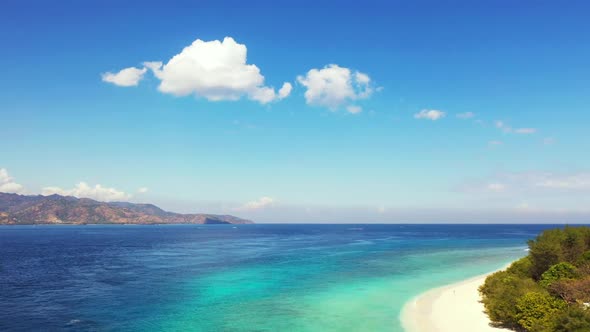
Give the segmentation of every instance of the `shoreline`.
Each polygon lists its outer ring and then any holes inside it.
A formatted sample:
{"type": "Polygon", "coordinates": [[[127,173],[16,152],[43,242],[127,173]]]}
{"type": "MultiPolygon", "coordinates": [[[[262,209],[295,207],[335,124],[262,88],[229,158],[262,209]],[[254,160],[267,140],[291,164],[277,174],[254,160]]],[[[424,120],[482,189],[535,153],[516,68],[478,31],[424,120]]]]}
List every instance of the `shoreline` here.
{"type": "Polygon", "coordinates": [[[401,324],[405,332],[489,332],[512,331],[507,329],[492,327],[489,319],[485,312],[478,289],[485,281],[486,277],[498,271],[505,270],[510,264],[485,274],[473,277],[448,285],[431,289],[413,298],[405,304],[400,315],[401,324]]]}

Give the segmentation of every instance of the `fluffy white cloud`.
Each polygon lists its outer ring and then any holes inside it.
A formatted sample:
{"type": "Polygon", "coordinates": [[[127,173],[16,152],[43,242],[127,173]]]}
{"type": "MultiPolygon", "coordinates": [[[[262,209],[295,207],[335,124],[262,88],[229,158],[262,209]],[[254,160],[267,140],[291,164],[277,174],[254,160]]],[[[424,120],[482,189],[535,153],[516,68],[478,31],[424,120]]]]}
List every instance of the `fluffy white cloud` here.
{"type": "Polygon", "coordinates": [[[274,204],[275,200],[273,198],[269,197],[262,197],[257,200],[249,202],[240,207],[239,210],[258,210],[263,209],[270,206],[274,204]]]}
{"type": "Polygon", "coordinates": [[[79,182],[74,188],[68,189],[63,189],[59,187],[46,187],[42,189],[42,195],[48,195],[57,194],[65,196],[72,196],[80,198],[89,198],[101,201],[123,201],[128,200],[133,196],[131,195],[113,188],[104,187],[98,184],[93,187],[84,182],[79,182]]]}
{"type": "Polygon", "coordinates": [[[434,121],[438,120],[444,117],[446,114],[445,112],[438,110],[430,110],[424,109],[414,115],[414,118],[419,119],[426,119],[434,121]]]}
{"type": "Polygon", "coordinates": [[[107,72],[102,74],[102,81],[114,84],[118,86],[126,87],[137,86],[139,82],[144,76],[147,70],[145,67],[141,68],[130,67],[121,70],[117,73],[107,72]]]}
{"type": "Polygon", "coordinates": [[[137,192],[141,194],[146,193],[150,190],[146,187],[142,187],[138,189],[137,192]]]}
{"type": "Polygon", "coordinates": [[[13,178],[9,175],[8,171],[4,168],[0,168],[0,192],[9,193],[19,193],[23,192],[23,186],[15,182],[13,178]]]}
{"type": "Polygon", "coordinates": [[[513,128],[507,124],[502,121],[497,121],[495,122],[495,126],[499,129],[506,133],[527,134],[533,134],[537,132],[537,129],[533,128],[513,128]]]}
{"type": "Polygon", "coordinates": [[[222,40],[205,41],[198,39],[174,56],[165,64],[161,62],[145,62],[144,66],[150,69],[161,82],[158,88],[161,92],[179,96],[193,95],[206,98],[211,101],[232,100],[237,100],[244,96],[263,104],[286,98],[292,90],[292,85],[286,81],[277,93],[274,88],[264,85],[264,77],[256,65],[246,63],[247,57],[247,49],[245,45],[237,43],[233,38],[227,37],[222,40]]]}
{"type": "Polygon", "coordinates": [[[366,74],[357,71],[353,72],[348,68],[341,67],[335,64],[331,64],[321,69],[312,69],[308,71],[306,75],[299,75],[296,80],[306,88],[305,97],[307,104],[326,107],[334,111],[344,105],[349,105],[352,101],[369,98],[372,94],[374,90],[372,87],[370,77],[366,74]]]}
{"type": "Polygon", "coordinates": [[[471,112],[463,112],[465,113],[460,113],[455,116],[460,119],[469,119],[475,117],[475,113],[471,112]]]}

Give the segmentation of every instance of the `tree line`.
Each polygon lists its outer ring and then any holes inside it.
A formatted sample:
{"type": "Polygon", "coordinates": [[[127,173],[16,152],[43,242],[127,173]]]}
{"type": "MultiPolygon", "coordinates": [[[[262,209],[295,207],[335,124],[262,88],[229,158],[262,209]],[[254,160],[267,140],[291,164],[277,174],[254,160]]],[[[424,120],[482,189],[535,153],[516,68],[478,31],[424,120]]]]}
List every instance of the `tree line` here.
{"type": "Polygon", "coordinates": [[[511,264],[508,269],[490,275],[479,289],[486,312],[494,325],[509,328],[516,331],[541,332],[590,332],[590,226],[566,227],[562,229],[547,230],[528,242],[529,252],[527,256],[511,264]]]}

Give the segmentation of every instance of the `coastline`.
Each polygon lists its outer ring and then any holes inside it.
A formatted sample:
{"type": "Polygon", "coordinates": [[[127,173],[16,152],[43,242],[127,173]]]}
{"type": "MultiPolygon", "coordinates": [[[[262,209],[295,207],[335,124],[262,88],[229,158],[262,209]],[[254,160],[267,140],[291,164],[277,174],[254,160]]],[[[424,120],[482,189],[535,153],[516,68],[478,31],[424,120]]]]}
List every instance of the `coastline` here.
{"type": "Polygon", "coordinates": [[[485,281],[486,277],[498,271],[506,269],[510,264],[508,264],[502,268],[452,284],[432,289],[425,292],[412,299],[405,304],[400,315],[401,324],[405,332],[488,332],[511,331],[506,329],[489,326],[490,320],[484,312],[484,307],[480,300],[478,289],[485,281]]]}

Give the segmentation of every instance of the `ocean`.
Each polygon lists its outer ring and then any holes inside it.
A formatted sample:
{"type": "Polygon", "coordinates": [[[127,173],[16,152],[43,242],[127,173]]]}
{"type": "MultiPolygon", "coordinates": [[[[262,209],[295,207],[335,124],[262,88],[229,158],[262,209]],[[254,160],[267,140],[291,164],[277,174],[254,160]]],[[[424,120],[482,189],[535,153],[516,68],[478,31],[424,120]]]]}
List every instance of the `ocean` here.
{"type": "Polygon", "coordinates": [[[511,261],[526,255],[526,242],[543,230],[557,225],[381,225],[256,224],[252,225],[170,225],[0,226],[0,331],[56,330],[61,331],[402,331],[399,316],[404,303],[426,290],[498,269],[511,261]]]}

